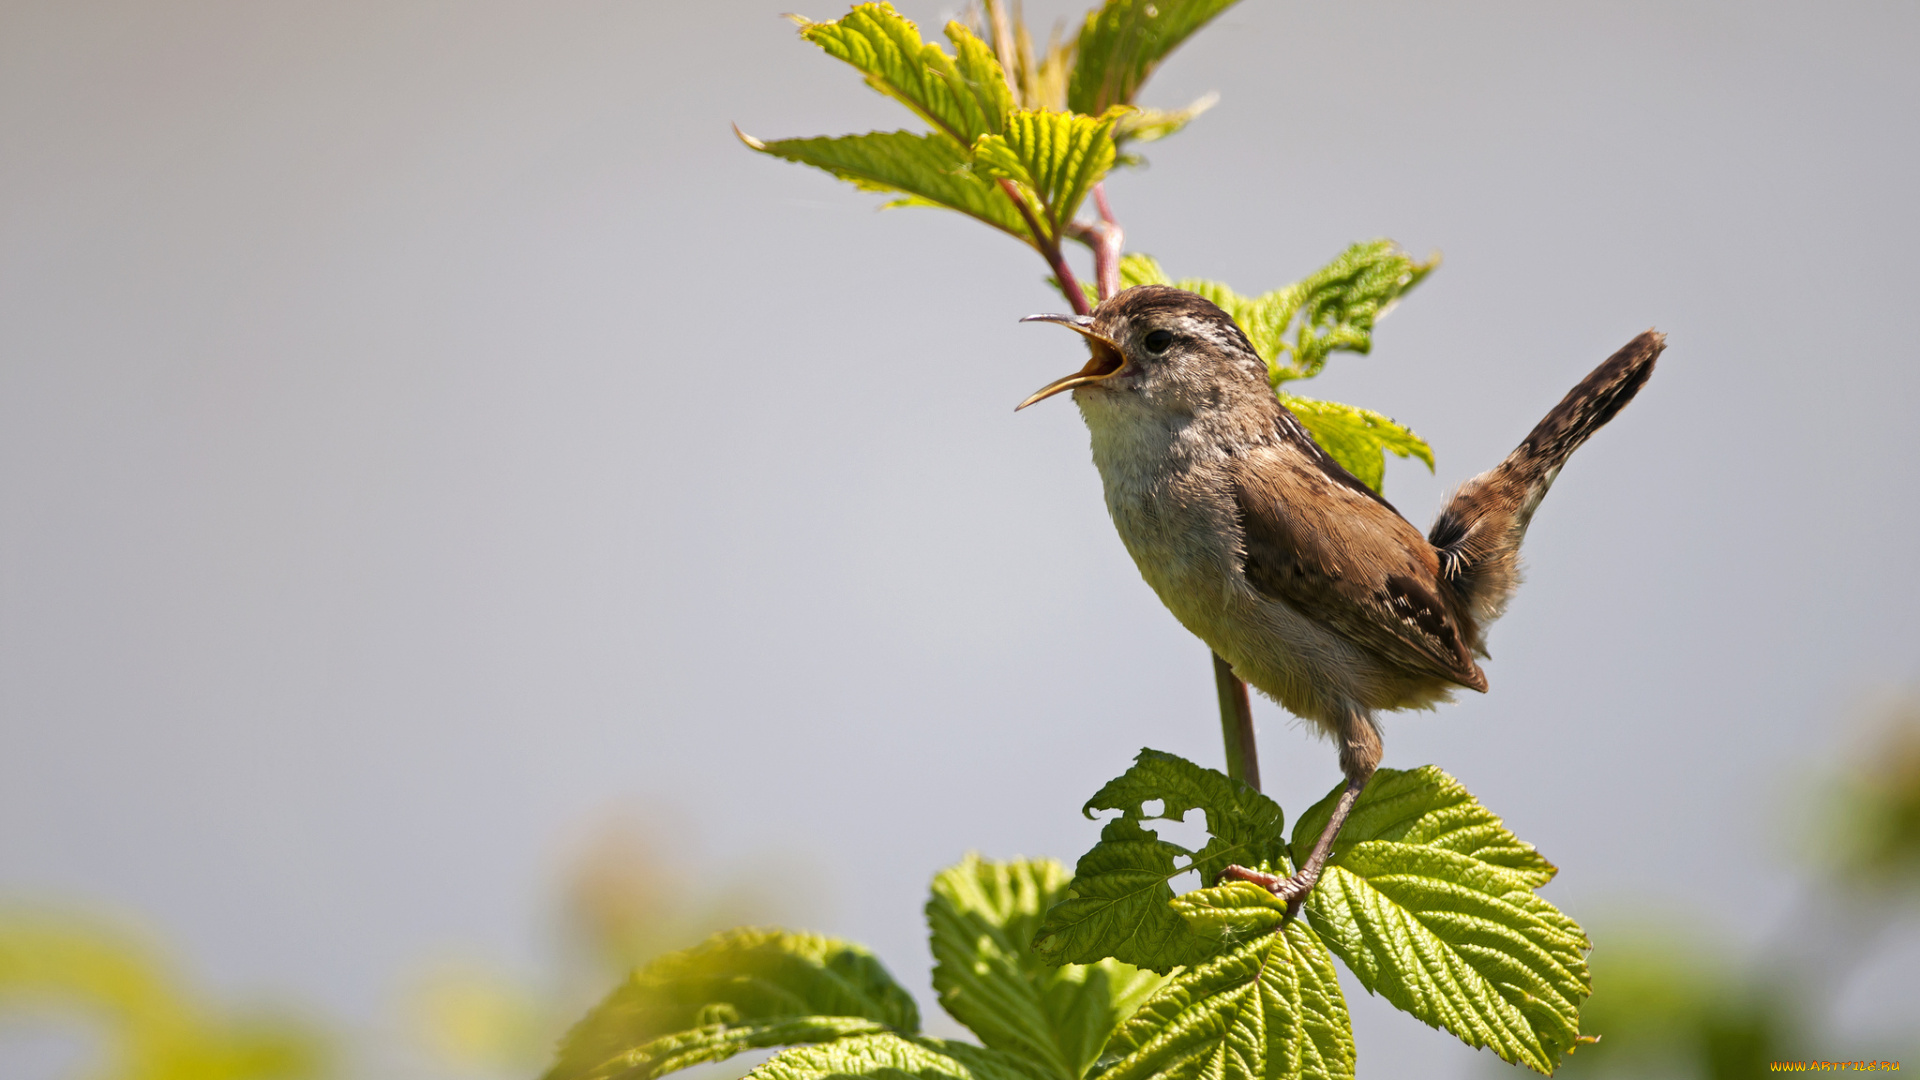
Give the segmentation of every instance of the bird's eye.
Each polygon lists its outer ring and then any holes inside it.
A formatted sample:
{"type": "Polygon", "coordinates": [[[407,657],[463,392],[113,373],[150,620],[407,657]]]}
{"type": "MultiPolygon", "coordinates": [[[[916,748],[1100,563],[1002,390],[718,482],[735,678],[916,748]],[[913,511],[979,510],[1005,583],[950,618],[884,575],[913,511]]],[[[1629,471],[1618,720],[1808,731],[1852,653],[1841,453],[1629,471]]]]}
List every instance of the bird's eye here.
{"type": "Polygon", "coordinates": [[[1148,333],[1144,339],[1144,346],[1150,352],[1156,354],[1164,353],[1170,345],[1173,339],[1173,335],[1169,330],[1159,329],[1148,333]]]}

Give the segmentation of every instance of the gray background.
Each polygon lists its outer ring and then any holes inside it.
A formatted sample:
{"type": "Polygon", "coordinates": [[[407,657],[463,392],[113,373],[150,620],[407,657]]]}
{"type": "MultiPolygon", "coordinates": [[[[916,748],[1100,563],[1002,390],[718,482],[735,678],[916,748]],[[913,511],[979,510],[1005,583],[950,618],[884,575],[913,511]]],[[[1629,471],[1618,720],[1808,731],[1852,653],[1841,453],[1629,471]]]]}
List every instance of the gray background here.
{"type": "MultiPolygon", "coordinates": [[[[1064,401],[1013,415],[1022,395],[1082,362],[1069,335],[1014,320],[1058,306],[1032,253],[954,214],[871,209],[878,199],[741,148],[727,123],[766,138],[908,126],[908,116],[795,37],[772,3],[8,3],[0,18],[0,894],[134,911],[222,994],[299,1000],[358,1030],[389,1027],[397,985],[422,956],[455,951],[538,972],[565,844],[609,808],[640,805],[671,816],[682,857],[719,868],[786,851],[828,895],[817,928],[867,941],[917,990],[928,966],[919,912],[928,876],[963,853],[1078,855],[1096,836],[1077,805],[1145,744],[1217,762],[1208,658],[1139,581],[1105,518],[1081,423],[1064,401]]],[[[1577,916],[1693,914],[1735,944],[1776,934],[1810,861],[1800,810],[1874,696],[1920,677],[1913,454],[1920,7],[1902,3],[1247,3],[1174,57],[1143,97],[1165,107],[1219,89],[1221,106],[1109,186],[1133,248],[1253,292],[1293,280],[1355,240],[1383,235],[1447,261],[1382,327],[1372,357],[1341,357],[1309,392],[1386,411],[1432,440],[1439,474],[1394,461],[1387,495],[1423,526],[1449,487],[1500,458],[1588,367],[1650,323],[1672,346],[1646,393],[1566,469],[1530,534],[1531,580],[1492,637],[1491,694],[1388,722],[1387,765],[1443,764],[1564,869],[1549,895],[1577,916]]],[[[1920,943],[1909,925],[1835,1002],[1833,1057],[1870,1055],[1864,1035],[1916,1024],[1920,943]]],[[[1352,988],[1364,1077],[1463,1076],[1485,1060],[1352,988]]],[[[1264,703],[1259,713],[1269,791],[1296,813],[1336,781],[1334,754],[1264,703]]],[[[930,34],[952,7],[902,3],[930,34]]]]}

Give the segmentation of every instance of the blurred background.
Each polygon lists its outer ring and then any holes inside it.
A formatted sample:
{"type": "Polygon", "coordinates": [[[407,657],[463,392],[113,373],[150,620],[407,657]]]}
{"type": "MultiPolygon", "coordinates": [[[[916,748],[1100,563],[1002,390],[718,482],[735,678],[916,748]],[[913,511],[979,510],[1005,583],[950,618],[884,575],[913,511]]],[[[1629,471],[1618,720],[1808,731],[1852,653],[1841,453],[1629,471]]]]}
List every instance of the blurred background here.
{"type": "MultiPolygon", "coordinates": [[[[523,1076],[624,965],[736,921],[778,921],[864,941],[933,1009],[920,909],[931,874],[965,854],[1078,856],[1096,837],[1079,804],[1145,745],[1220,763],[1209,659],[1141,582],[1112,532],[1072,407],[1010,408],[1082,359],[1069,336],[1014,320],[1061,305],[1033,254],[955,214],[906,209],[740,147],[728,123],[765,138],[899,128],[907,118],[759,2],[0,2],[0,1076],[523,1076]]],[[[1491,694],[1387,722],[1387,766],[1443,765],[1563,869],[1547,894],[1595,934],[1592,1075],[1728,1075],[1753,1057],[1920,1059],[1920,924],[1914,916],[1920,768],[1909,689],[1920,681],[1915,345],[1920,8],[1904,3],[1243,2],[1171,58],[1141,100],[1173,108],[1217,89],[1221,104],[1107,185],[1133,250],[1256,293],[1309,273],[1353,241],[1384,235],[1446,261],[1379,329],[1371,357],[1339,356],[1309,393],[1388,412],[1432,441],[1438,471],[1390,458],[1386,495],[1422,526],[1451,486],[1497,461],[1588,368],[1649,324],[1671,335],[1655,381],[1562,475],[1529,535],[1530,582],[1492,636],[1491,694]]],[[[1465,1078],[1508,1069],[1348,986],[1364,1077],[1465,1078]]],[[[1265,702],[1256,706],[1268,792],[1298,813],[1337,781],[1334,753],[1265,702]]],[[[930,36],[958,5],[899,0],[930,36]]],[[[1043,28],[1082,6],[1033,0],[1027,18],[1043,28]]]]}

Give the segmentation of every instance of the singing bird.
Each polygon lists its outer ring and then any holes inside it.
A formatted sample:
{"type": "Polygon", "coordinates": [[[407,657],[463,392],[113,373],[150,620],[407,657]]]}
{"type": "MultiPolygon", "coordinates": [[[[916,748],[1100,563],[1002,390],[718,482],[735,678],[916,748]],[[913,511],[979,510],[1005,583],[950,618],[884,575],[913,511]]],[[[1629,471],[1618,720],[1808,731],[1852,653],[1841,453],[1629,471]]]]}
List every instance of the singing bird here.
{"type": "Polygon", "coordinates": [[[1091,346],[1091,359],[1080,371],[1041,388],[1017,408],[1069,390],[1086,420],[1111,519],[1145,580],[1180,622],[1222,657],[1239,677],[1335,740],[1346,785],[1312,853],[1289,878],[1231,866],[1228,875],[1264,885],[1295,908],[1317,881],[1338,832],[1382,757],[1379,712],[1433,707],[1461,688],[1484,692],[1485,629],[1503,613],[1520,579],[1519,546],[1538,505],[1569,456],[1637,394],[1664,347],[1663,334],[1643,332],[1582,380],[1499,465],[1456,490],[1424,538],[1395,508],[1326,453],[1272,392],[1266,364],[1227,313],[1201,296],[1164,285],[1131,287],[1102,302],[1092,316],[1032,315],[1079,332],[1091,346]]]}

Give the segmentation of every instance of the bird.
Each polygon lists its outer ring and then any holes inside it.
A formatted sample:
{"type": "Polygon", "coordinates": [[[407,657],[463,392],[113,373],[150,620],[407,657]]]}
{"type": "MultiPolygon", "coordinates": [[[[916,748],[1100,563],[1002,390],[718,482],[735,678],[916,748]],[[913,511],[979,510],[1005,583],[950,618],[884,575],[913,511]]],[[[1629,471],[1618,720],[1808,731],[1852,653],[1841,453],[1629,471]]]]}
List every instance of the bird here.
{"type": "Polygon", "coordinates": [[[1287,877],[1235,865],[1222,876],[1265,886],[1295,913],[1319,879],[1341,827],[1383,757],[1380,712],[1434,707],[1462,688],[1485,693],[1486,629],[1503,614],[1521,579],[1520,546],[1536,509],[1572,453],[1630,402],[1651,375],[1666,338],[1652,329],[1638,335],[1578,383],[1500,464],[1459,486],[1424,537],[1391,504],[1329,456],[1274,393],[1264,360],[1226,311],[1195,293],[1163,285],[1142,285],[1113,294],[1088,315],[1041,314],[1022,319],[1060,324],[1084,336],[1092,355],[1081,370],[1036,390],[1015,411],[1069,390],[1083,415],[1111,519],[1141,575],[1175,617],[1230,665],[1234,674],[1334,740],[1345,782],[1331,816],[1307,858],[1287,877]]]}

